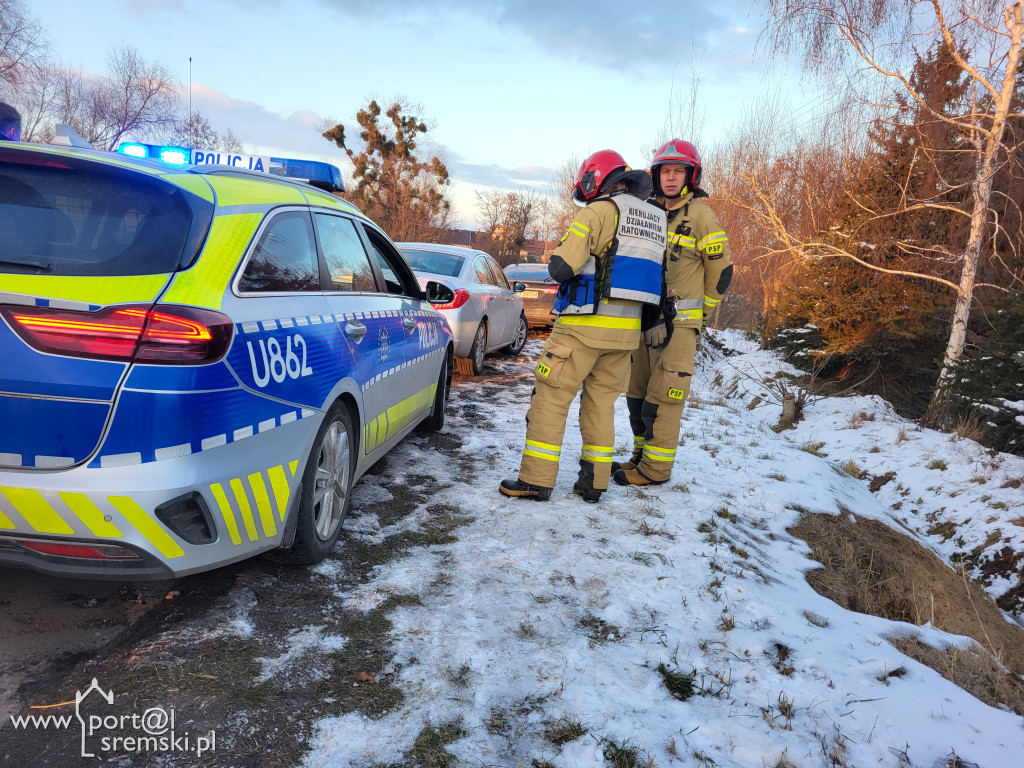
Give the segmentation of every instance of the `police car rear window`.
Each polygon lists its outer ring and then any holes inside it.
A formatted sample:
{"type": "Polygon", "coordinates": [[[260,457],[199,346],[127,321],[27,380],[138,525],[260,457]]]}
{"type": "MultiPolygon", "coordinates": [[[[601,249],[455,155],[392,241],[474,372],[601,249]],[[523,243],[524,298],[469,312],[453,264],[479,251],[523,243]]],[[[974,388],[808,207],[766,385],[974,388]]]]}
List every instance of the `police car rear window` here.
{"type": "Polygon", "coordinates": [[[415,271],[454,277],[460,274],[464,261],[464,257],[439,252],[418,250],[403,250],[402,252],[410,266],[415,271]]]}
{"type": "Polygon", "coordinates": [[[0,273],[43,274],[62,276],[124,276],[170,273],[193,257],[205,237],[213,211],[212,205],[167,182],[138,173],[71,158],[31,152],[0,151],[0,273]]]}

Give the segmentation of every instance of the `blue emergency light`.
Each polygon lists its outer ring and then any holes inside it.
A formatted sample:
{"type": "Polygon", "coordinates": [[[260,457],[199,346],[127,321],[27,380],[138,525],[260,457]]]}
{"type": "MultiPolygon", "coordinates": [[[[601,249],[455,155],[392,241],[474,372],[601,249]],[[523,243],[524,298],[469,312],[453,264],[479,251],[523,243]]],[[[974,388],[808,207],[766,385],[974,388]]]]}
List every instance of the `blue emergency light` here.
{"type": "Polygon", "coordinates": [[[266,173],[282,177],[306,181],[315,186],[334,191],[345,191],[341,170],[329,163],[305,160],[243,155],[221,152],[211,152],[170,145],[147,144],[136,142],[122,142],[116,151],[131,157],[155,159],[174,166],[195,165],[218,165],[266,173]]]}

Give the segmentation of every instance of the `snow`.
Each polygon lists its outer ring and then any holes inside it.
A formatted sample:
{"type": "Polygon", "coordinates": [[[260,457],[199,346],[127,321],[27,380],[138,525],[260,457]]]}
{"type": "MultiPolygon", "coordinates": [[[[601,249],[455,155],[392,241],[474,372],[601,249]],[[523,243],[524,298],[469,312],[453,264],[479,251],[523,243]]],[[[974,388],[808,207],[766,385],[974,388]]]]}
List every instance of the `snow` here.
{"type": "MultiPolygon", "coordinates": [[[[982,544],[997,527],[1007,546],[1024,550],[1022,489],[999,486],[1024,475],[1024,461],[902,420],[878,397],[827,398],[809,404],[798,427],[778,435],[770,429],[781,411],[762,382],[789,367],[737,334],[725,333],[735,355],[708,360],[697,373],[682,425],[682,444],[670,483],[641,491],[613,486],[596,505],[571,494],[575,462],[563,461],[555,493],[547,503],[508,499],[497,493],[498,482],[518,469],[530,383],[524,378],[487,404],[488,428],[455,416],[445,429],[462,437],[464,454],[491,458],[470,483],[456,480],[394,526],[382,527],[372,509],[388,492],[368,476],[359,481],[347,531],[370,542],[425,523],[429,504],[448,503],[473,520],[455,531],[456,543],[418,548],[374,571],[370,580],[344,596],[346,607],[370,611],[394,594],[417,594],[422,602],[391,611],[394,683],[406,694],[401,708],[377,720],[355,713],[317,723],[306,768],[380,765],[400,761],[423,727],[459,721],[466,734],[447,748],[467,765],[529,765],[532,759],[563,768],[605,767],[604,748],[611,743],[633,745],[658,765],[775,766],[783,756],[795,768],[829,765],[822,753],[842,744],[849,766],[898,765],[896,750],[906,751],[915,766],[939,766],[952,753],[986,767],[1020,765],[1024,739],[1021,717],[986,705],[896,650],[886,638],[909,634],[933,645],[965,647],[974,640],[847,611],[811,590],[803,574],[814,567],[807,545],[787,532],[804,511],[840,514],[845,510],[909,532],[944,558],[982,544]],[[658,664],[696,674],[694,684],[705,693],[681,702],[669,695],[657,670],[658,664]],[[562,717],[582,723],[588,735],[558,747],[543,738],[545,728],[562,717]],[[838,467],[850,459],[871,475],[896,474],[876,494],[838,467]],[[957,522],[956,537],[945,542],[928,535],[929,517],[957,522]],[[789,649],[789,676],[773,666],[778,645],[789,649]],[[800,447],[819,443],[823,459],[800,447]],[[792,702],[791,730],[781,712],[792,702]],[[885,677],[902,666],[906,676],[885,677]],[[493,726],[498,712],[506,726],[493,726]]],[[[398,447],[402,472],[454,475],[441,455],[411,445],[398,447]]],[[[624,457],[632,446],[624,399],[616,403],[616,451],[624,457]]],[[[562,456],[579,455],[578,400],[571,412],[562,456]]],[[[453,397],[470,396],[481,383],[459,380],[453,397]]],[[[326,580],[340,566],[330,560],[315,570],[326,580]]],[[[529,372],[532,360],[522,359],[504,370],[529,372]]],[[[536,356],[540,343],[532,340],[524,354],[536,356]]],[[[1012,584],[994,583],[989,590],[998,595],[1012,584]]]]}
{"type": "Polygon", "coordinates": [[[331,652],[343,648],[347,642],[345,638],[332,635],[324,635],[324,627],[308,626],[290,632],[286,642],[286,649],[279,655],[272,658],[257,657],[255,661],[261,664],[262,669],[261,674],[257,677],[258,682],[264,682],[278,675],[312,649],[322,652],[331,652]]]}

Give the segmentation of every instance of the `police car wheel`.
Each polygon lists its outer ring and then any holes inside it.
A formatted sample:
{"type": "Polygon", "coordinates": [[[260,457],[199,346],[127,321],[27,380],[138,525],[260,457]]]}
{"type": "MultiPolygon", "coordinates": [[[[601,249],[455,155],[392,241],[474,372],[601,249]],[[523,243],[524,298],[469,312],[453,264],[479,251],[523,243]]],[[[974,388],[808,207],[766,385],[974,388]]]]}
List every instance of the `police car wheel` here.
{"type": "Polygon", "coordinates": [[[349,508],[355,455],[354,432],[347,408],[340,402],[331,408],[319,430],[305,468],[294,544],[285,554],[289,561],[302,564],[318,563],[331,552],[339,536],[342,523],[349,508]]]}
{"type": "Polygon", "coordinates": [[[503,352],[510,355],[518,355],[525,345],[528,334],[528,325],[525,316],[521,315],[518,321],[513,338],[510,344],[502,349],[503,352]]]}
{"type": "Polygon", "coordinates": [[[452,371],[450,363],[450,356],[446,353],[441,369],[432,407],[428,417],[420,423],[418,429],[422,431],[439,431],[445,426],[445,409],[450,393],[452,378],[452,371]]]}
{"type": "Polygon", "coordinates": [[[482,321],[477,331],[468,358],[458,358],[456,362],[456,370],[461,374],[471,376],[479,375],[482,371],[487,342],[487,329],[486,322],[482,321]]]}

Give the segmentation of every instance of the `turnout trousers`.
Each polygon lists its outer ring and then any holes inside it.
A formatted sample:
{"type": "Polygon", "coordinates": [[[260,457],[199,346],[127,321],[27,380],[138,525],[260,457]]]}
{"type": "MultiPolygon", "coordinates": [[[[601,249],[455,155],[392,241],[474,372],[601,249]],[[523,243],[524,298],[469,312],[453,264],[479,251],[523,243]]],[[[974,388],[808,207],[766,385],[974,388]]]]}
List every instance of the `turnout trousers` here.
{"type": "Polygon", "coordinates": [[[630,350],[595,348],[568,334],[553,332],[542,349],[535,374],[535,386],[527,416],[528,423],[525,446],[519,472],[520,481],[547,488],[553,488],[557,477],[562,444],[570,405],[581,388],[579,424],[583,442],[579,478],[582,483],[598,490],[607,490],[614,451],[614,401],[625,391],[630,369],[630,350]]]}
{"type": "Polygon", "coordinates": [[[651,481],[663,482],[669,479],[677,451],[681,419],[692,381],[699,329],[676,325],[666,348],[652,349],[642,342],[639,349],[633,355],[627,398],[631,427],[634,437],[635,455],[640,452],[639,471],[651,481]]]}

